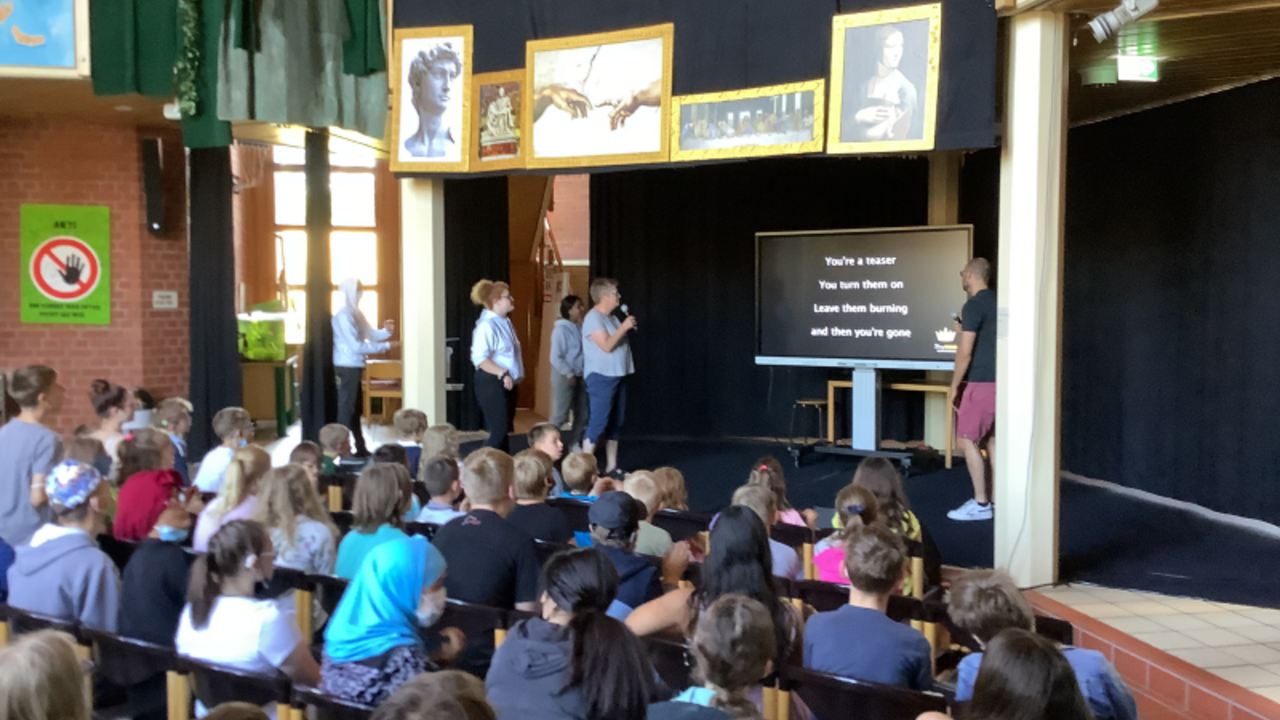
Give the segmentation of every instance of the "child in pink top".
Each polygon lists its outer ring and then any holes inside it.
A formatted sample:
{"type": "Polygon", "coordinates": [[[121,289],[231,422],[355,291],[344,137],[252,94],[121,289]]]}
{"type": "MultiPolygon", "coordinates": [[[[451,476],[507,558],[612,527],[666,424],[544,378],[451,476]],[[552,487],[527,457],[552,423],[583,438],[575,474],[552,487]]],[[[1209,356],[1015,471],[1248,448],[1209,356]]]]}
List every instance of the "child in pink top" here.
{"type": "Polygon", "coordinates": [[[844,542],[851,531],[878,521],[878,504],[874,494],[862,487],[851,484],[841,490],[836,497],[835,504],[841,527],[837,532],[818,542],[815,546],[813,560],[819,580],[847,585],[848,581],[842,573],[845,557],[844,542]]]}

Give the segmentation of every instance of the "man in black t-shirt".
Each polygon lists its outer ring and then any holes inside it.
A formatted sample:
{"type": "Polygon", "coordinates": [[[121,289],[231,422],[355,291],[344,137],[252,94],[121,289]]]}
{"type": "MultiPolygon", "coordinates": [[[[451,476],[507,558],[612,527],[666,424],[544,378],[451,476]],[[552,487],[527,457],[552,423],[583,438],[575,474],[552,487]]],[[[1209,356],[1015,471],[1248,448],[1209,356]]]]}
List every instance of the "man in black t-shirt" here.
{"type": "Polygon", "coordinates": [[[487,447],[473,453],[465,461],[463,483],[467,496],[471,501],[471,511],[441,527],[433,539],[433,544],[443,555],[451,570],[446,577],[446,588],[450,598],[492,607],[537,612],[539,568],[533,537],[505,519],[514,506],[513,491],[514,462],[506,453],[487,447]]]}
{"type": "Polygon", "coordinates": [[[952,398],[958,409],[956,431],[974,487],[974,497],[958,508],[947,513],[950,519],[963,521],[989,520],[993,513],[990,491],[992,479],[990,462],[994,459],[995,440],[994,436],[996,385],[996,342],[997,306],[995,293],[989,289],[990,265],[984,258],[974,258],[961,271],[962,286],[969,297],[962,310],[959,325],[960,337],[951,389],[952,398]],[[987,458],[983,458],[982,449],[987,450],[987,458]]]}

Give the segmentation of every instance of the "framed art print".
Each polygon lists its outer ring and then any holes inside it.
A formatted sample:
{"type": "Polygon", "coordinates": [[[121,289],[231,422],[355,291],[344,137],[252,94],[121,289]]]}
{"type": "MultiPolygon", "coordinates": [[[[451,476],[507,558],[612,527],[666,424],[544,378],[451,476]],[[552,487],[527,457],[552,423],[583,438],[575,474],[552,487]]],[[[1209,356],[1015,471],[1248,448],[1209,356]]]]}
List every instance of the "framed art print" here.
{"type": "Polygon", "coordinates": [[[471,25],[403,29],[395,30],[393,48],[395,78],[392,102],[391,170],[397,172],[463,172],[469,168],[471,156],[471,64],[473,31],[471,25]]]}
{"type": "Polygon", "coordinates": [[[824,140],[825,80],[819,80],[725,92],[674,97],[671,123],[671,161],[686,161],[821,152],[824,140]]]}
{"type": "Polygon", "coordinates": [[[830,120],[828,124],[827,153],[841,154],[931,150],[934,146],[941,39],[941,4],[935,3],[836,16],[833,21],[830,120]]]}
{"type": "Polygon", "coordinates": [[[524,168],[524,152],[523,143],[527,135],[521,126],[523,115],[525,70],[518,69],[509,71],[474,75],[475,99],[472,109],[473,136],[476,140],[476,151],[471,164],[471,171],[482,171],[524,168]]]}
{"type": "Polygon", "coordinates": [[[524,127],[529,128],[525,165],[530,168],[571,167],[665,162],[669,156],[668,128],[671,109],[671,73],[674,25],[666,24],[598,34],[532,41],[526,44],[525,87],[529,96],[524,106],[524,127]]]}

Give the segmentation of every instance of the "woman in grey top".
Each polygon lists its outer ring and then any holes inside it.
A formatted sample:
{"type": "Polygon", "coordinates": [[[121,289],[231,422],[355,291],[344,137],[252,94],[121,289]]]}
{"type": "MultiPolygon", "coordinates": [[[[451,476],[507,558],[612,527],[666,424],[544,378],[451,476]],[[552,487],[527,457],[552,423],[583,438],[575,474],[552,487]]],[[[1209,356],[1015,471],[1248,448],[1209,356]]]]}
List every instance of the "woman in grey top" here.
{"type": "Polygon", "coordinates": [[[588,414],[586,389],[584,379],[583,344],[581,326],[586,309],[585,305],[577,295],[569,295],[562,300],[560,306],[561,318],[555,321],[551,337],[550,362],[552,366],[551,379],[553,395],[553,409],[550,422],[560,428],[569,418],[570,409],[573,413],[573,426],[564,439],[564,447],[576,449],[580,445],[588,414]]]}
{"type": "Polygon", "coordinates": [[[598,278],[591,284],[590,293],[594,306],[584,318],[582,331],[585,379],[590,406],[589,420],[582,445],[583,451],[593,455],[600,440],[606,441],[606,474],[617,468],[618,442],[615,438],[624,421],[626,401],[626,378],[635,372],[627,333],[636,327],[636,317],[630,316],[620,322],[610,314],[620,306],[621,298],[616,281],[608,278],[598,278]]]}

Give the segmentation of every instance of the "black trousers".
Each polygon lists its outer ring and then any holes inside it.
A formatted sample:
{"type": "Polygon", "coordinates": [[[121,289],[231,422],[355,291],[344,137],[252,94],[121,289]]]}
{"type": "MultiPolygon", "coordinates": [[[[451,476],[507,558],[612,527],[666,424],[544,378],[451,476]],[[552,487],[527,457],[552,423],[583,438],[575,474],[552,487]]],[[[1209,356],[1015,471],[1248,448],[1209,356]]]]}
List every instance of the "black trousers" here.
{"type": "Polygon", "coordinates": [[[338,393],[337,408],[337,422],[347,426],[353,436],[353,447],[356,455],[367,455],[368,451],[362,431],[361,422],[363,407],[363,367],[335,367],[338,393]]]}
{"type": "Polygon", "coordinates": [[[506,390],[500,378],[477,368],[475,375],[475,395],[483,414],[485,429],[489,435],[483,446],[500,449],[505,452],[509,451],[509,434],[512,430],[516,407],[516,389],[506,390]]]}

